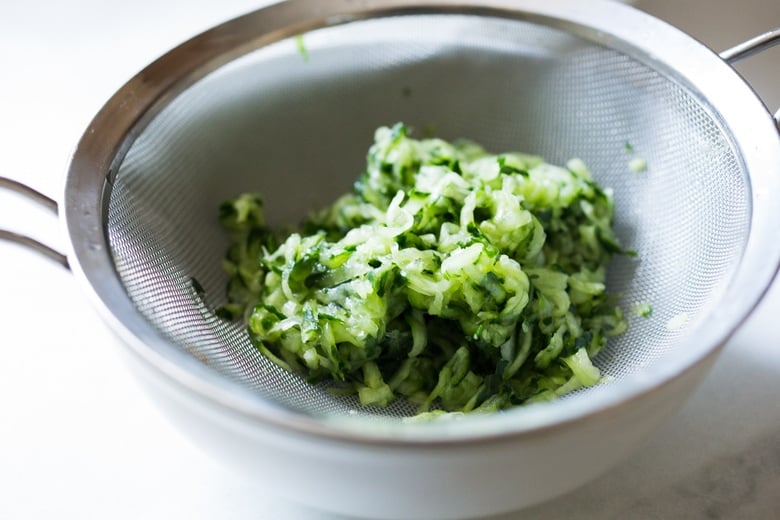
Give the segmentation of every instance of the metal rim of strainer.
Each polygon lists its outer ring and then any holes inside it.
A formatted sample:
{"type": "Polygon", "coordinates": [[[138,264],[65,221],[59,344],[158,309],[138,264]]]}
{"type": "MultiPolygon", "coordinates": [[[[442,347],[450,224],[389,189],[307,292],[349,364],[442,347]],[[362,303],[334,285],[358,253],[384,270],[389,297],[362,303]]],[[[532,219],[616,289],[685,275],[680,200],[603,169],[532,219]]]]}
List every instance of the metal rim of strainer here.
{"type": "Polygon", "coordinates": [[[750,314],[772,282],[780,263],[780,242],[771,238],[780,220],[780,206],[767,200],[780,191],[780,140],[775,121],[758,98],[736,72],[707,47],[665,23],[625,5],[604,1],[561,0],[544,4],[530,0],[331,0],[293,0],[259,9],[208,30],[162,56],[129,81],[104,106],[87,129],[72,156],[60,211],[71,250],[67,254],[73,273],[85,283],[103,316],[146,367],[199,397],[267,427],[274,427],[335,439],[382,444],[417,443],[479,442],[500,437],[531,435],[603,413],[617,412],[656,388],[681,376],[717,351],[750,314]],[[303,416],[266,401],[210,371],[174,347],[138,312],[117,275],[108,243],[105,220],[112,182],[125,153],[150,120],[177,95],[213,70],[259,47],[322,27],[392,15],[452,13],[509,18],[544,24],[627,54],[685,86],[707,106],[729,135],[746,172],[751,191],[751,228],[740,264],[723,297],[723,303],[708,316],[707,327],[696,328],[696,338],[688,338],[673,360],[660,361],[650,374],[627,377],[624,381],[588,392],[588,396],[563,400],[552,406],[533,406],[492,416],[460,421],[455,429],[447,422],[440,427],[433,423],[418,427],[378,422],[373,428],[350,420],[340,421],[303,416]]]}

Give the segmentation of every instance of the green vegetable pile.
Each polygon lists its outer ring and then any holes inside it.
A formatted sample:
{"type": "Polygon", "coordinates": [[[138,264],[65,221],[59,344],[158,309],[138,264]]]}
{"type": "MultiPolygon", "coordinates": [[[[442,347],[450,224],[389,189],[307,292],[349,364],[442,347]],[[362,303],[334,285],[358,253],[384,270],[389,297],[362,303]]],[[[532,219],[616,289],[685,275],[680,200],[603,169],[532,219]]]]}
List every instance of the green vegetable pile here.
{"type": "Polygon", "coordinates": [[[223,318],[245,319],[250,337],[264,354],[280,366],[305,375],[311,382],[331,381],[334,391],[356,392],[363,405],[385,406],[399,397],[415,403],[421,411],[492,411],[523,403],[549,399],[600,381],[601,375],[590,361],[605,345],[608,338],[626,330],[626,319],[605,292],[605,269],[612,254],[624,252],[612,231],[613,205],[610,194],[596,185],[582,160],[572,159],[563,167],[548,164],[540,157],[517,153],[490,154],[473,142],[450,143],[440,139],[413,139],[406,126],[379,127],[368,153],[366,169],[349,193],[303,223],[299,231],[281,237],[265,225],[261,196],[246,193],[221,205],[220,218],[233,241],[224,264],[229,275],[228,304],[218,310],[223,318]]]}

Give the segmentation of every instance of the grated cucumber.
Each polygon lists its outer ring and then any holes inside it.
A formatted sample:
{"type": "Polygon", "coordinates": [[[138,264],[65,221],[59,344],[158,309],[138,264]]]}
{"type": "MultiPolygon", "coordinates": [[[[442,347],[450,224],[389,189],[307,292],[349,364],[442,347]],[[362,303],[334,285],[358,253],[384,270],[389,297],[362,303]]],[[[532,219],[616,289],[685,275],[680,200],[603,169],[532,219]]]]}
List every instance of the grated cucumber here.
{"type": "Polygon", "coordinates": [[[594,385],[602,378],[591,360],[605,345],[608,337],[622,333],[628,324],[605,290],[606,265],[613,254],[624,252],[614,234],[612,194],[595,183],[585,164],[578,158],[558,167],[537,156],[518,153],[491,154],[473,142],[412,138],[406,125],[379,128],[367,156],[367,167],[350,192],[307,219],[297,231],[281,237],[265,226],[260,195],[244,194],[221,205],[220,217],[233,242],[224,264],[229,277],[228,304],[218,311],[220,316],[245,320],[249,334],[258,348],[276,363],[315,382],[330,381],[341,391],[354,392],[365,406],[384,406],[401,397],[417,404],[420,413],[486,411],[553,398],[580,387],[594,385]]]}

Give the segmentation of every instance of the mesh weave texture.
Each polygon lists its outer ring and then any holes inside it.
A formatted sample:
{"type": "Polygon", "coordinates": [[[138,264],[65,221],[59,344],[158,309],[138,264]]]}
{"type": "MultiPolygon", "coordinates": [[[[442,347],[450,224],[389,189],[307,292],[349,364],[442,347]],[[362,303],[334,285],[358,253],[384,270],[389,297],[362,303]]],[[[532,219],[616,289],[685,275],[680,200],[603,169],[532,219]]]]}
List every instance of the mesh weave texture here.
{"type": "MultiPolygon", "coordinates": [[[[612,341],[596,361],[603,372],[619,380],[671,352],[713,306],[736,268],[749,228],[748,180],[727,136],[707,106],[677,83],[629,56],[550,29],[525,22],[464,16],[418,15],[354,23],[305,34],[309,59],[304,60],[293,41],[283,41],[243,57],[204,78],[171,102],[138,137],[119,168],[110,198],[106,226],[117,270],[139,311],[181,349],[211,369],[289,407],[313,415],[362,413],[355,399],[335,396],[270,363],[252,346],[241,325],[216,319],[212,310],[223,301],[226,278],[220,267],[228,242],[216,219],[219,203],[243,191],[258,191],[264,195],[270,224],[292,223],[346,191],[361,171],[374,128],[403,121],[420,135],[428,131],[446,139],[469,137],[495,152],[513,150],[539,154],[559,164],[574,156],[584,159],[600,184],[615,191],[617,233],[625,245],[638,252],[638,258],[618,257],[612,263],[608,285],[631,320],[629,332],[612,341]],[[644,301],[654,308],[651,318],[633,318],[630,307],[644,301]],[[631,172],[627,163],[637,155],[647,160],[647,172],[631,172]],[[206,290],[201,297],[191,282],[193,276],[206,290]]],[[[373,414],[404,415],[414,410],[401,402],[373,414]]]]}

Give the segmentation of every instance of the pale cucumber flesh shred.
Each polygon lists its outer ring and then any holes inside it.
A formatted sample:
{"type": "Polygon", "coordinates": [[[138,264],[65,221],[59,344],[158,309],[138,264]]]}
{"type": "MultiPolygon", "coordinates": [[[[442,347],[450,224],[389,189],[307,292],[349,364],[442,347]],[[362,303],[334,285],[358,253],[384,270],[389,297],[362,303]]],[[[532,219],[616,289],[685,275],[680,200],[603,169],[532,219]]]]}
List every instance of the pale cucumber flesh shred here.
{"type": "Polygon", "coordinates": [[[222,205],[220,217],[233,242],[224,264],[229,277],[229,304],[218,310],[221,316],[245,320],[251,339],[271,360],[314,381],[333,381],[337,390],[356,393],[364,405],[385,406],[399,397],[417,404],[421,413],[487,411],[553,398],[575,389],[595,384],[602,378],[591,360],[605,345],[608,337],[624,332],[627,322],[605,290],[606,268],[612,254],[624,252],[612,229],[614,208],[610,192],[597,186],[583,161],[574,158],[564,166],[549,165],[540,157],[518,153],[491,154],[475,143],[413,138],[403,124],[378,129],[368,153],[366,169],[349,193],[309,218],[298,231],[281,237],[265,227],[260,196],[246,193],[222,205]]]}

